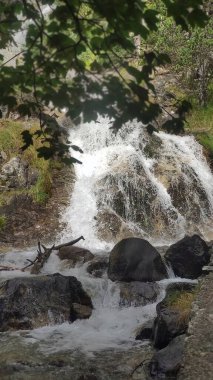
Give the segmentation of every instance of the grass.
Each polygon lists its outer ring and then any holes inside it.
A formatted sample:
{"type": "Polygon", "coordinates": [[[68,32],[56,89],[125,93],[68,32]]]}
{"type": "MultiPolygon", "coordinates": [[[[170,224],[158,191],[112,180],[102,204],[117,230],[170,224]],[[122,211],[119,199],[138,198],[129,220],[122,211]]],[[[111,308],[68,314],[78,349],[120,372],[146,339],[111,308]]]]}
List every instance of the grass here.
{"type": "Polygon", "coordinates": [[[172,292],[171,293],[168,297],[167,302],[168,307],[180,313],[179,323],[182,324],[187,324],[189,321],[191,312],[191,308],[192,304],[195,299],[198,289],[196,288],[192,291],[181,291],[177,290],[172,292]]]}
{"type": "Polygon", "coordinates": [[[6,224],[6,219],[5,215],[0,215],[0,230],[1,232],[4,228],[6,224]]]}
{"type": "Polygon", "coordinates": [[[212,97],[206,107],[201,107],[195,104],[193,105],[193,109],[191,113],[188,117],[187,119],[186,132],[192,132],[195,136],[197,140],[201,143],[211,158],[213,159],[213,94],[212,97]]]}
{"type": "MultiPolygon", "coordinates": [[[[20,190],[20,189],[15,190],[7,191],[0,193],[0,204],[8,203],[10,199],[12,194],[14,195],[22,193],[31,195],[34,201],[38,203],[45,203],[51,195],[52,181],[52,170],[54,165],[51,160],[45,160],[42,158],[38,158],[36,149],[41,146],[41,142],[38,138],[34,141],[34,145],[30,147],[22,153],[20,149],[23,144],[21,133],[25,128],[26,130],[24,123],[17,121],[5,120],[0,122],[0,151],[3,151],[7,154],[8,160],[13,157],[18,156],[29,163],[30,167],[34,169],[38,172],[38,178],[36,184],[27,189],[20,190]]],[[[30,123],[30,130],[33,132],[39,128],[38,123],[34,122],[35,123],[30,123]]]]}

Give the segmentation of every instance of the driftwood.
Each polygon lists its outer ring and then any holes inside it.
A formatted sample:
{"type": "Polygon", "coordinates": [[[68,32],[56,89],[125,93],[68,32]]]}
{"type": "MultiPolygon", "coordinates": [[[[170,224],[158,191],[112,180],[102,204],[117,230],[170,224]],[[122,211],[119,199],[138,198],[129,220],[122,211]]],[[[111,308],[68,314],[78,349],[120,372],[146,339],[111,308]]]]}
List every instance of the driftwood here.
{"type": "Polygon", "coordinates": [[[18,270],[25,271],[27,268],[32,267],[31,270],[31,274],[38,274],[50,256],[53,250],[58,250],[63,247],[70,246],[75,244],[79,241],[81,240],[85,240],[83,236],[80,237],[67,243],[58,245],[57,246],[53,245],[53,246],[48,248],[43,245],[39,242],[38,243],[37,255],[35,259],[33,260],[28,259],[26,260],[30,263],[28,265],[23,268],[21,268],[6,266],[0,265],[0,271],[11,271],[18,270]]]}
{"type": "Polygon", "coordinates": [[[85,240],[83,236],[80,237],[67,243],[58,245],[57,246],[53,245],[52,247],[48,248],[43,245],[39,242],[38,243],[38,248],[37,252],[38,254],[35,259],[34,261],[28,260],[29,261],[31,263],[24,268],[22,269],[24,270],[32,265],[31,274],[38,274],[42,268],[49,258],[53,250],[58,250],[63,247],[68,246],[74,245],[76,243],[81,240],[85,240]],[[43,247],[43,251],[42,253],[42,249],[43,247]]]}
{"type": "Polygon", "coordinates": [[[0,265],[0,271],[8,271],[19,270],[19,268],[12,267],[8,266],[0,265]]]}

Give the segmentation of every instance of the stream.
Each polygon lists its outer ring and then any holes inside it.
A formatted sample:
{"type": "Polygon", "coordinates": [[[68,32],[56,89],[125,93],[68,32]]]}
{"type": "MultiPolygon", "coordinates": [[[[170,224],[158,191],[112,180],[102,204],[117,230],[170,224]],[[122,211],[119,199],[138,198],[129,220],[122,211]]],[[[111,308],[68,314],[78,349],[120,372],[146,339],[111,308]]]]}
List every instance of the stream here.
{"type": "MultiPolygon", "coordinates": [[[[213,177],[202,152],[202,148],[192,136],[173,136],[162,132],[151,137],[145,132],[141,124],[137,122],[124,126],[115,136],[109,128],[112,122],[106,118],[100,118],[99,122],[83,125],[79,128],[72,128],[70,135],[72,143],[81,147],[85,154],[76,153],[75,156],[84,162],[76,167],[76,180],[68,208],[61,216],[61,221],[66,224],[66,229],[56,238],[59,243],[68,241],[83,234],[86,241],[77,245],[88,248],[98,258],[106,258],[115,243],[125,237],[135,236],[146,238],[156,247],[167,246],[181,238],[186,234],[199,233],[207,240],[212,239],[213,199],[213,177]]],[[[90,380],[101,379],[105,380],[146,379],[145,372],[137,374],[134,370],[142,361],[146,362],[152,353],[152,349],[148,341],[135,341],[136,331],[144,322],[154,318],[156,313],[156,305],[164,298],[167,285],[172,282],[189,281],[185,279],[175,278],[171,270],[169,272],[170,278],[158,282],[159,288],[157,300],[144,306],[124,306],[120,304],[120,296],[119,285],[109,280],[106,274],[101,278],[95,278],[87,272],[87,263],[71,268],[53,252],[42,270],[42,274],[60,273],[66,276],[75,276],[91,298],[94,308],[92,315],[89,319],[55,325],[51,325],[51,315],[49,325],[36,329],[0,333],[0,379],[55,379],[59,377],[63,379],[90,380]]],[[[0,255],[0,264],[21,268],[28,264],[27,259],[33,260],[36,255],[36,247],[30,247],[27,251],[16,250],[0,255]]],[[[0,272],[1,282],[14,277],[32,276],[27,272],[16,270],[11,272],[5,271],[0,272]]]]}

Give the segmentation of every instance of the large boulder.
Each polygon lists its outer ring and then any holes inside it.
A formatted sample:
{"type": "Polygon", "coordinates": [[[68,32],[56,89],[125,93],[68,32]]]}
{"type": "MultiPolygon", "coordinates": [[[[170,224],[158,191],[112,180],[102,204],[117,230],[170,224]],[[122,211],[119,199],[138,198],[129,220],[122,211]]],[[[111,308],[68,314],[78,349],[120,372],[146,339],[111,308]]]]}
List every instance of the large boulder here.
{"type": "Polygon", "coordinates": [[[184,340],[185,336],[184,335],[176,337],[172,340],[168,346],[155,353],[149,365],[150,374],[152,379],[158,380],[163,379],[175,379],[178,371],[179,371],[183,359],[184,347],[184,340]]]}
{"type": "Polygon", "coordinates": [[[149,242],[143,239],[137,238],[128,238],[122,240],[114,246],[110,254],[109,261],[108,274],[109,278],[113,281],[124,281],[128,282],[133,281],[141,281],[145,282],[147,281],[151,282],[158,281],[164,279],[168,277],[165,265],[164,264],[159,253],[157,251],[149,242]]]}
{"type": "Polygon", "coordinates": [[[190,236],[186,236],[181,240],[174,244],[170,246],[165,255],[165,259],[171,266],[176,276],[192,279],[196,279],[198,277],[202,274],[202,267],[208,263],[210,259],[210,249],[206,243],[202,238],[197,235],[190,236]]]}
{"type": "Polygon", "coordinates": [[[23,278],[16,278],[5,281],[0,284],[0,331],[24,329],[31,329],[50,324],[62,323],[66,321],[72,322],[78,318],[81,319],[88,318],[92,312],[92,303],[90,298],[83,289],[80,282],[74,277],[68,276],[67,277],[60,274],[54,274],[52,275],[23,278]]]}
{"type": "Polygon", "coordinates": [[[118,155],[116,151],[110,159],[109,166],[109,171],[100,179],[94,185],[94,191],[96,192],[97,206],[100,211],[97,217],[97,222],[96,227],[99,238],[108,241],[118,241],[123,238],[129,236],[137,236],[137,232],[143,230],[143,237],[150,236],[154,236],[159,239],[171,237],[175,238],[176,234],[175,228],[178,218],[178,212],[172,205],[165,207],[164,203],[158,193],[158,187],[152,179],[142,161],[139,157],[138,152],[134,151],[130,154],[129,149],[126,154],[118,155]],[[123,233],[123,226],[127,230],[128,236],[123,233]]]}
{"type": "Polygon", "coordinates": [[[157,315],[154,322],[153,333],[153,338],[154,346],[160,349],[165,347],[175,337],[184,334],[188,328],[188,324],[191,312],[191,305],[194,299],[195,294],[194,289],[196,284],[186,283],[175,283],[171,284],[167,287],[166,296],[156,307],[157,315]]]}

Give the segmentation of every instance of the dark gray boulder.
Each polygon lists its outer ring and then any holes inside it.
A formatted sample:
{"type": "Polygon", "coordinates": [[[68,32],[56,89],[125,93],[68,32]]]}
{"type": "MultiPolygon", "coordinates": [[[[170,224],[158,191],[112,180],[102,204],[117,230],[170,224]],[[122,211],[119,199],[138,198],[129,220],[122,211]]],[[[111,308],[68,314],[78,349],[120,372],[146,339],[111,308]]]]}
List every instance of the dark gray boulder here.
{"type": "Polygon", "coordinates": [[[137,238],[128,238],[122,240],[114,246],[110,254],[109,261],[108,274],[109,278],[113,281],[127,281],[125,282],[136,281],[151,282],[158,281],[164,279],[168,277],[165,265],[164,264],[158,251],[147,241],[143,239],[137,238]]]}
{"type": "Polygon", "coordinates": [[[165,255],[165,259],[171,266],[176,276],[184,278],[195,279],[201,275],[203,266],[209,263],[210,257],[210,249],[206,243],[202,238],[197,235],[190,236],[186,236],[181,240],[174,244],[170,246],[165,255]]]}
{"type": "Polygon", "coordinates": [[[155,353],[149,365],[150,374],[152,379],[156,380],[169,379],[175,379],[178,371],[179,371],[183,359],[184,347],[184,342],[185,336],[183,335],[177,337],[172,340],[168,346],[159,351],[155,353]]]}
{"type": "Polygon", "coordinates": [[[120,306],[130,307],[131,306],[143,306],[156,302],[159,292],[159,288],[158,284],[154,283],[145,283],[137,281],[133,281],[135,282],[126,283],[124,282],[119,284],[120,288],[120,306]]]}
{"type": "Polygon", "coordinates": [[[175,283],[171,284],[167,287],[166,296],[156,307],[157,315],[154,322],[153,333],[153,342],[155,347],[161,349],[168,345],[171,340],[175,337],[184,334],[188,328],[188,324],[190,315],[191,304],[185,305],[180,308],[176,306],[179,298],[182,296],[186,297],[186,300],[190,300],[189,296],[193,294],[193,291],[195,287],[195,284],[185,283],[175,283]]]}
{"type": "Polygon", "coordinates": [[[81,283],[74,277],[68,276],[64,276],[60,274],[54,274],[45,276],[16,278],[5,281],[0,284],[0,331],[24,329],[31,329],[50,324],[62,323],[66,321],[72,322],[78,318],[82,319],[87,318],[92,314],[92,303],[90,298],[83,289],[81,283]]]}

